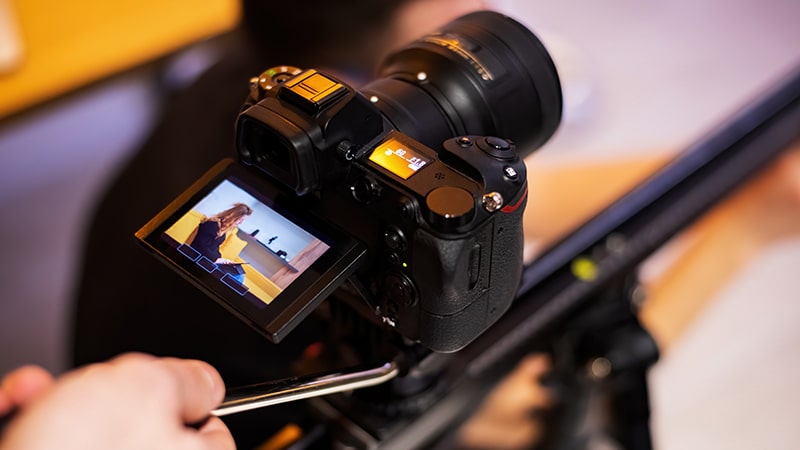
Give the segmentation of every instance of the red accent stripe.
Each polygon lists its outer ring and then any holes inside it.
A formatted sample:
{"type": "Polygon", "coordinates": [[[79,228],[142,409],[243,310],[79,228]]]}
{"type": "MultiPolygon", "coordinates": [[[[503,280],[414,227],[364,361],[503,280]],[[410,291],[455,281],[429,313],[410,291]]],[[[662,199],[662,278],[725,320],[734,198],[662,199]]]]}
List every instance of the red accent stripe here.
{"type": "Polygon", "coordinates": [[[526,184],[524,193],[516,203],[509,205],[507,205],[501,209],[501,212],[506,213],[512,213],[516,211],[524,202],[527,197],[528,191],[527,186],[526,184]]]}

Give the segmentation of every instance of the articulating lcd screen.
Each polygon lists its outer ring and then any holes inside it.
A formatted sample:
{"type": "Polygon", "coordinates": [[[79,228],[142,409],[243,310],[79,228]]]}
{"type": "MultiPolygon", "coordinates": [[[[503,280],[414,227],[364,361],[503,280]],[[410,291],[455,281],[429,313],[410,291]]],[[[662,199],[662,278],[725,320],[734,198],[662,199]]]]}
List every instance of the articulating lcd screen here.
{"type": "Polygon", "coordinates": [[[217,278],[235,292],[242,295],[249,293],[268,305],[289,285],[330,248],[327,244],[290,221],[246,192],[230,180],[224,180],[166,230],[164,238],[173,240],[178,246],[178,252],[217,278]]]}
{"type": "Polygon", "coordinates": [[[366,253],[365,246],[348,234],[311,213],[304,201],[267,179],[229,160],[218,164],[136,233],[141,243],[156,256],[222,305],[274,342],[278,342],[296,326],[359,267],[366,253]]]}

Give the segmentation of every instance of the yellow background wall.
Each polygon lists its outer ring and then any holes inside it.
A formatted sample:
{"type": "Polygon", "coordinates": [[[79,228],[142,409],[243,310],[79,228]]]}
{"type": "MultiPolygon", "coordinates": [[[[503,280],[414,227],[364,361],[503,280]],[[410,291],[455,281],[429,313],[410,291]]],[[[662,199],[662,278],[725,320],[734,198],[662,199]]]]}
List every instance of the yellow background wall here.
{"type": "Polygon", "coordinates": [[[57,2],[49,0],[0,0],[6,3],[6,13],[16,24],[22,52],[20,61],[0,75],[0,118],[7,115],[114,73],[163,55],[189,43],[224,31],[235,25],[239,16],[239,3],[235,0],[203,0],[199,2],[186,0],[74,0],[67,2],[57,2]]]}

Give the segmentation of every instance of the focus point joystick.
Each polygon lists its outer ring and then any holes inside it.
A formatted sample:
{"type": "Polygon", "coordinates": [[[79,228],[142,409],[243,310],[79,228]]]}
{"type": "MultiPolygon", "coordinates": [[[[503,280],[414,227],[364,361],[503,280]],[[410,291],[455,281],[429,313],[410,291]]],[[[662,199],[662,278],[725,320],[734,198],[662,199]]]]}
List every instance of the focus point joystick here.
{"type": "Polygon", "coordinates": [[[490,136],[478,140],[477,145],[481,150],[493,157],[500,159],[510,160],[516,158],[516,153],[513,149],[513,147],[508,140],[497,137],[490,136]]]}

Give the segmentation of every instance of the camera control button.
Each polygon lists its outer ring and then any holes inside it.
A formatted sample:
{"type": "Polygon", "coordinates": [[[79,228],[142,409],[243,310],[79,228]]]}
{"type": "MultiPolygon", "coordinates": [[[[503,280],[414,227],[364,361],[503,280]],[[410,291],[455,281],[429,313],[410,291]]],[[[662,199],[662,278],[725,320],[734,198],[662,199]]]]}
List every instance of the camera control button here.
{"type": "Polygon", "coordinates": [[[387,275],[384,281],[385,292],[388,299],[399,306],[406,307],[410,307],[416,305],[417,297],[416,289],[412,281],[403,272],[395,272],[387,275]]]}
{"type": "Polygon", "coordinates": [[[366,204],[370,204],[379,198],[382,190],[380,185],[373,177],[365,176],[356,180],[350,187],[351,194],[356,201],[366,204]]]}
{"type": "Polygon", "coordinates": [[[489,136],[479,140],[477,144],[480,149],[487,154],[498,159],[509,160],[513,159],[517,156],[514,150],[514,146],[508,141],[502,138],[489,136]]]}
{"type": "Polygon", "coordinates": [[[510,150],[511,147],[508,141],[497,137],[490,136],[485,138],[485,142],[491,147],[498,150],[510,150]]]}
{"type": "Polygon", "coordinates": [[[464,147],[464,148],[469,147],[473,145],[473,143],[471,139],[465,136],[461,137],[460,137],[456,140],[459,146],[464,147]]]}
{"type": "Polygon", "coordinates": [[[386,256],[386,262],[391,266],[399,266],[403,263],[400,257],[397,253],[392,252],[387,255],[386,256]]]}
{"type": "Polygon", "coordinates": [[[399,228],[391,227],[384,232],[384,239],[386,244],[391,250],[396,251],[402,251],[406,249],[406,239],[403,232],[399,228]]]}
{"type": "Polygon", "coordinates": [[[518,179],[519,175],[517,171],[511,166],[507,165],[503,167],[503,172],[505,177],[510,180],[514,181],[518,179]]]}
{"type": "Polygon", "coordinates": [[[408,220],[412,220],[415,218],[417,207],[414,201],[409,198],[405,197],[400,200],[399,205],[399,210],[402,217],[408,220]]]}
{"type": "Polygon", "coordinates": [[[470,222],[473,218],[475,207],[475,201],[471,193],[464,189],[458,187],[448,186],[436,188],[427,194],[426,198],[426,202],[429,212],[429,219],[432,225],[444,231],[451,231],[470,222]]]}

